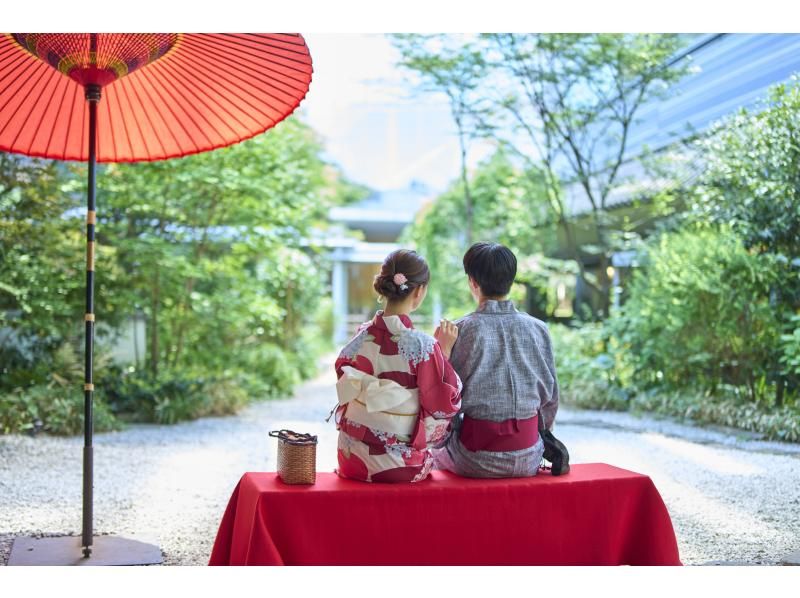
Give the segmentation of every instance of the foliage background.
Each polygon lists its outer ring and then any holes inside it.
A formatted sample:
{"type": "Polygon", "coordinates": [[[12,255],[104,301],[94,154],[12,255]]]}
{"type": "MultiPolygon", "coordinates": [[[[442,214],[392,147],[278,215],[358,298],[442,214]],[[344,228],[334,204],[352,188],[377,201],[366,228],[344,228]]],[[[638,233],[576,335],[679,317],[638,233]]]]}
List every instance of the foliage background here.
{"type": "MultiPolygon", "coordinates": [[[[446,317],[456,318],[473,308],[460,260],[466,248],[477,239],[502,242],[517,254],[520,268],[511,298],[527,311],[551,323],[564,401],[583,407],[645,411],[753,430],[771,438],[800,441],[800,81],[775,86],[756,109],[738,112],[708,130],[657,155],[639,157],[648,175],[668,184],[636,194],[624,210],[607,203],[620,184],[628,131],[636,124],[638,106],[669,94],[690,68],[680,55],[681,36],[648,34],[495,34],[462,38],[437,35],[392,36],[401,54],[399,65],[417,78],[418,92],[446,95],[459,139],[462,169],[458,180],[423,209],[400,242],[418,248],[432,268],[431,298],[440,302],[446,317]],[[489,140],[497,151],[471,172],[465,166],[472,141],[489,140]],[[631,266],[616,270],[623,287],[611,293],[611,255],[623,249],[635,255],[631,266]],[[571,214],[566,195],[575,187],[585,190],[589,209],[571,214]],[[562,317],[566,280],[576,314],[562,317]],[[676,166],[658,159],[677,156],[676,166]]],[[[253,399],[283,395],[309,374],[332,331],[326,260],[308,240],[312,228],[323,228],[328,207],[364,198],[365,189],[349,182],[322,160],[320,144],[313,131],[293,117],[267,134],[223,150],[162,163],[101,166],[100,177],[97,275],[98,351],[97,429],[111,429],[127,421],[173,422],[198,416],[231,413],[253,399]],[[129,367],[113,365],[107,351],[134,314],[147,321],[147,344],[129,367]]],[[[85,176],[81,167],[0,154],[0,430],[69,433],[79,430],[81,366],[84,269],[83,209],[85,176]]]]}
{"type": "Polygon", "coordinates": [[[799,315],[800,253],[798,182],[800,178],[800,134],[796,125],[800,107],[800,85],[795,78],[790,84],[776,86],[754,111],[741,111],[718,124],[707,136],[696,141],[692,150],[702,162],[703,174],[687,192],[689,209],[666,223],[663,231],[650,237],[641,249],[643,261],[626,290],[627,301],[601,325],[573,330],[554,328],[561,381],[568,399],[579,406],[653,412],[750,430],[776,440],[800,441],[799,315]]]}
{"type": "Polygon", "coordinates": [[[454,184],[422,213],[405,238],[427,256],[433,269],[432,286],[448,317],[458,317],[473,308],[459,260],[471,240],[503,242],[516,252],[521,268],[512,298],[537,317],[549,320],[555,341],[565,401],[583,407],[645,411],[753,430],[775,439],[800,441],[800,183],[800,81],[775,86],[755,109],[741,111],[657,155],[641,156],[643,171],[660,185],[649,190],[643,180],[625,210],[608,205],[607,198],[625,180],[618,175],[628,130],[636,124],[635,111],[627,111],[639,101],[664,96],[688,71],[690,65],[673,60],[682,44],[679,37],[605,34],[495,34],[470,38],[459,46],[435,36],[400,36],[396,41],[404,56],[400,64],[417,75],[421,92],[447,94],[462,144],[482,135],[496,144],[497,153],[454,184]],[[575,295],[591,290],[588,312],[574,300],[575,316],[560,327],[551,287],[571,276],[578,279],[575,295]],[[612,253],[623,249],[635,255],[631,267],[622,268],[616,301],[610,287],[612,253]],[[564,197],[569,186],[583,188],[589,200],[589,212],[570,213],[564,197]],[[446,60],[434,54],[444,47],[446,60]],[[650,224],[637,227],[631,220],[650,224]]]}
{"type": "MultiPolygon", "coordinates": [[[[116,428],[124,421],[174,422],[195,417],[232,413],[250,400],[283,395],[315,370],[317,355],[327,347],[317,332],[327,319],[327,263],[308,240],[311,226],[322,223],[329,206],[359,196],[359,192],[321,159],[321,145],[311,129],[292,117],[268,133],[229,148],[165,162],[103,165],[99,171],[96,285],[98,327],[96,367],[96,429],[116,428]],[[106,355],[125,324],[137,313],[147,321],[147,343],[129,367],[116,366],[106,355]]],[[[82,379],[83,327],[78,315],[84,312],[84,167],[0,154],[0,331],[5,337],[0,345],[0,430],[75,433],[80,430],[82,393],[74,391],[82,379]]]]}

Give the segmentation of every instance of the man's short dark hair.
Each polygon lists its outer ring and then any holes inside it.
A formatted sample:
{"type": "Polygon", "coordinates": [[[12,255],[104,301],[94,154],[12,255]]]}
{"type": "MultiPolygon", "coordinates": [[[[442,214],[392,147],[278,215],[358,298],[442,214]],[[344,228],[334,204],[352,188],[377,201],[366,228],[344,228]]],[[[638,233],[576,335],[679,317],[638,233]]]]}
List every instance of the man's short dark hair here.
{"type": "Polygon", "coordinates": [[[516,258],[512,251],[505,246],[495,243],[478,242],[471,246],[464,256],[463,261],[464,269],[467,275],[473,278],[480,288],[484,297],[501,297],[508,294],[516,276],[517,264],[516,258]]]}

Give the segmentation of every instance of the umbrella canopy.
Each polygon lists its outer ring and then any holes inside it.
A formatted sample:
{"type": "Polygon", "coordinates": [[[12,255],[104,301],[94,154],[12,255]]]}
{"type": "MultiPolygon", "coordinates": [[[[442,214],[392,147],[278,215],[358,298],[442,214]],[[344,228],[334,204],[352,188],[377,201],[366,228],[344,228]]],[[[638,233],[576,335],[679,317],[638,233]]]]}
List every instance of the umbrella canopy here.
{"type": "MultiPolygon", "coordinates": [[[[223,34],[17,33],[0,35],[0,150],[53,159],[88,161],[85,341],[83,525],[81,544],[85,558],[91,556],[93,541],[93,348],[95,325],[94,300],[96,205],[96,162],[152,161],[194,154],[236,143],[267,130],[290,114],[305,96],[312,76],[311,56],[300,34],[223,34]]],[[[102,560],[126,565],[157,560],[126,560],[125,554],[136,550],[131,542],[110,543],[122,557],[113,559],[104,554],[102,560]]],[[[31,563],[64,564],[71,561],[62,552],[63,542],[39,558],[31,555],[31,563]]]]}
{"type": "Polygon", "coordinates": [[[88,110],[85,94],[86,85],[100,85],[103,96],[97,115],[97,162],[126,162],[160,160],[202,152],[236,143],[268,130],[292,112],[306,95],[312,75],[311,57],[301,34],[91,34],[85,33],[63,34],[19,33],[0,35],[0,150],[38,157],[85,161],[89,159],[88,110]]]}

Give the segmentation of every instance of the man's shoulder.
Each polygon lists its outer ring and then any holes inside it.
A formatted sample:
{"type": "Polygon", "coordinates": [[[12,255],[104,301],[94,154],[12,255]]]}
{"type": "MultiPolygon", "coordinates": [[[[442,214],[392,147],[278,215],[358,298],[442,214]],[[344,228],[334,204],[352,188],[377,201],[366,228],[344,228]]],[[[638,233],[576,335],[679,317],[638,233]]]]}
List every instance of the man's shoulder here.
{"type": "Polygon", "coordinates": [[[520,317],[525,327],[533,336],[546,344],[550,343],[550,335],[549,328],[546,322],[531,315],[525,312],[519,312],[520,317]]]}
{"type": "Polygon", "coordinates": [[[526,312],[522,311],[517,311],[517,314],[520,319],[526,322],[531,326],[535,328],[540,331],[547,332],[548,328],[547,324],[542,320],[537,318],[526,312]]]}
{"type": "Polygon", "coordinates": [[[460,333],[473,327],[478,323],[479,319],[475,312],[471,312],[458,319],[453,322],[458,328],[460,333]]]}

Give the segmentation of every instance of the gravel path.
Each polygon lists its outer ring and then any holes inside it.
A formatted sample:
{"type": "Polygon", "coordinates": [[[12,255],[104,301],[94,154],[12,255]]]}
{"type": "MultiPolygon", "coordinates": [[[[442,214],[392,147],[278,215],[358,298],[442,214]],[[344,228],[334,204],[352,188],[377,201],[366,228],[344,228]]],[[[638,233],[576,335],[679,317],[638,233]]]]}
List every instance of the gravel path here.
{"type": "MultiPolygon", "coordinates": [[[[137,425],[120,432],[95,436],[95,531],[155,541],[163,549],[166,565],[206,565],[218,525],[231,492],[243,472],[275,470],[275,441],[266,436],[270,429],[289,428],[318,434],[318,471],[331,471],[335,464],[336,432],[324,419],[335,402],[333,369],[326,363],[324,374],[299,388],[295,398],[252,405],[237,416],[205,419],[173,426],[137,425]]],[[[605,462],[650,475],[661,493],[673,518],[683,563],[776,564],[787,554],[800,549],[800,445],[761,442],[744,435],[619,414],[561,409],[556,433],[569,447],[573,462],[605,462]]],[[[5,564],[14,535],[79,533],[81,523],[81,468],[82,438],[0,436],[0,563],[5,564]]]]}

